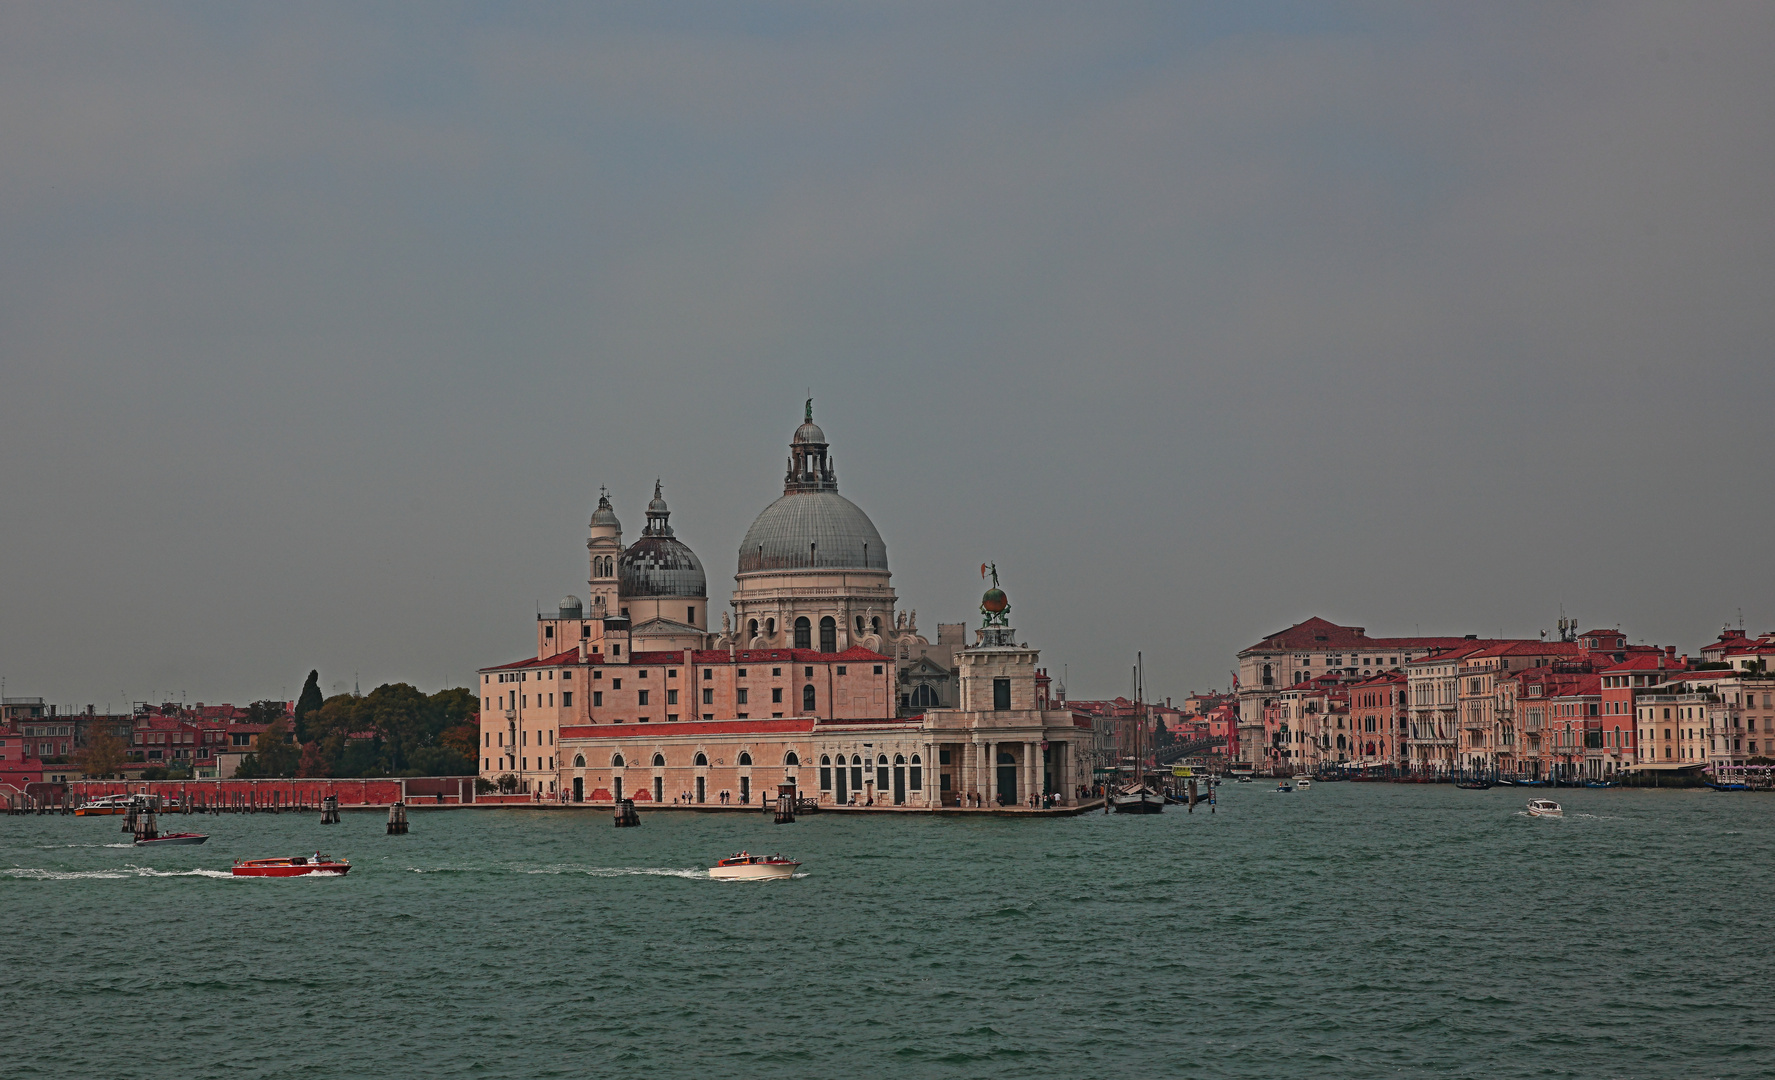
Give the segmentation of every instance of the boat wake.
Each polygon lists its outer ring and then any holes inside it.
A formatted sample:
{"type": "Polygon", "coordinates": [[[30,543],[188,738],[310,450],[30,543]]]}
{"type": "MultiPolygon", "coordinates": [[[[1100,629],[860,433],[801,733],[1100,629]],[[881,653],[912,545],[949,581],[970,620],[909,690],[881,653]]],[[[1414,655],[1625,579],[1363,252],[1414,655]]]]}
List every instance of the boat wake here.
{"type": "Polygon", "coordinates": [[[0,876],[25,880],[123,880],[145,877],[204,877],[233,880],[229,872],[198,868],[184,871],[169,871],[143,867],[126,867],[118,869],[83,871],[66,871],[32,868],[11,868],[0,872],[0,876]]]}
{"type": "MultiPolygon", "coordinates": [[[[519,867],[503,868],[503,872],[527,875],[580,875],[598,877],[653,876],[704,879],[708,876],[706,870],[650,867],[593,867],[571,864],[557,864],[539,867],[519,867]]],[[[479,867],[407,867],[410,872],[421,874],[486,873],[479,867]]]]}

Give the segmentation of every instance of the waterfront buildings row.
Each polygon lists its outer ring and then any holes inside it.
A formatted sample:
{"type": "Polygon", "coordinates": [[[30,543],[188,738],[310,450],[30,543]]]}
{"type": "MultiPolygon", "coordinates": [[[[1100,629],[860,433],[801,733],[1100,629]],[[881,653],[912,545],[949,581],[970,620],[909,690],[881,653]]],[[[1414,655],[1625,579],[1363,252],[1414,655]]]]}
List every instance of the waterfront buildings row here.
{"type": "MultiPolygon", "coordinates": [[[[0,783],[22,788],[26,783],[75,781],[86,777],[81,753],[97,737],[108,736],[122,743],[122,760],[115,774],[132,780],[153,769],[189,770],[197,778],[229,778],[269,724],[260,713],[232,705],[137,704],[131,713],[100,713],[90,705],[82,712],[65,712],[37,697],[7,697],[4,719],[0,719],[0,783]]],[[[292,715],[293,703],[281,702],[285,720],[292,715]]]]}
{"type": "Polygon", "coordinates": [[[1558,640],[1454,638],[1368,638],[1363,629],[1314,618],[1267,637],[1239,653],[1238,720],[1242,761],[1258,768],[1298,771],[1336,765],[1439,775],[1464,774],[1606,778],[1629,771],[1698,771],[1712,764],[1744,764],[1775,756],[1775,681],[1767,672],[1775,653],[1775,633],[1752,638],[1728,629],[1693,658],[1670,647],[1629,645],[1618,628],[1579,632],[1563,622],[1558,640]]]}
{"type": "Polygon", "coordinates": [[[839,494],[829,444],[809,405],[792,438],[782,494],[757,516],[739,547],[732,599],[712,628],[707,581],[700,559],[676,536],[658,483],[640,537],[628,546],[606,492],[589,521],[589,599],[567,595],[553,612],[538,616],[529,656],[478,670],[482,778],[570,801],[755,802],[790,784],[799,795],[829,803],[901,806],[1026,805],[1048,793],[1069,800],[1092,780],[1097,745],[1088,719],[1076,718],[1051,687],[1036,650],[1017,640],[997,580],[981,604],[985,623],[969,643],[961,624],[941,624],[934,644],[918,631],[916,613],[898,608],[883,539],[863,510],[839,494]]]}

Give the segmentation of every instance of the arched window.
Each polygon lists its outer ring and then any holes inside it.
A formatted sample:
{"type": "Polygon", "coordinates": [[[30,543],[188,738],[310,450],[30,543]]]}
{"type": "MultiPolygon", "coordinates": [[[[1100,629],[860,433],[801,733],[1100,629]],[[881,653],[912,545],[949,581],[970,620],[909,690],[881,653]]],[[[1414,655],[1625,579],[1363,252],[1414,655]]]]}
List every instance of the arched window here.
{"type": "Polygon", "coordinates": [[[741,766],[751,766],[753,762],[750,753],[742,751],[739,757],[738,764],[741,766]]]}
{"type": "Polygon", "coordinates": [[[940,706],[940,702],[937,692],[930,685],[922,683],[915,687],[909,697],[909,705],[913,708],[935,708],[940,706]]]}
{"type": "Polygon", "coordinates": [[[879,616],[871,618],[871,627],[874,633],[879,634],[881,631],[881,620],[879,616]]]}
{"type": "Polygon", "coordinates": [[[663,754],[656,752],[652,760],[652,765],[657,768],[666,767],[666,760],[663,754]]]}
{"type": "Polygon", "coordinates": [[[583,768],[585,765],[585,760],[583,755],[576,755],[574,761],[574,766],[578,768],[583,768]]]}
{"type": "Polygon", "coordinates": [[[758,634],[759,626],[757,619],[752,619],[748,621],[748,635],[755,638],[758,634]]]}
{"type": "Polygon", "coordinates": [[[878,757],[878,765],[883,766],[888,765],[888,757],[884,754],[880,754],[878,757]]]}
{"type": "Polygon", "coordinates": [[[785,766],[799,766],[799,759],[798,754],[792,750],[786,754],[785,761],[785,766]]]}
{"type": "Polygon", "coordinates": [[[774,637],[777,631],[776,626],[776,622],[774,618],[768,618],[765,623],[766,629],[766,635],[774,637]]]}
{"type": "Polygon", "coordinates": [[[856,630],[859,635],[865,633],[865,624],[864,617],[860,614],[855,617],[855,622],[856,630]]]}
{"type": "Polygon", "coordinates": [[[821,618],[820,627],[820,651],[827,653],[836,652],[836,622],[831,616],[821,618]]]}
{"type": "Polygon", "coordinates": [[[831,764],[829,755],[821,755],[820,760],[820,764],[823,766],[831,764]]]}
{"type": "Polygon", "coordinates": [[[806,649],[811,648],[811,625],[807,617],[798,617],[794,624],[794,635],[793,648],[806,649]]]}
{"type": "Polygon", "coordinates": [[[709,764],[706,754],[702,752],[699,752],[695,755],[694,762],[695,767],[705,767],[709,764]]]}
{"type": "Polygon", "coordinates": [[[851,760],[853,765],[859,765],[863,762],[859,755],[853,754],[851,760]]]}
{"type": "Polygon", "coordinates": [[[903,765],[906,763],[904,755],[896,754],[894,758],[894,765],[903,765]]]}
{"type": "Polygon", "coordinates": [[[613,755],[611,764],[613,768],[621,768],[625,767],[624,756],[619,753],[613,755]]]}
{"type": "Polygon", "coordinates": [[[802,697],[802,704],[804,713],[809,714],[813,713],[816,709],[816,692],[812,683],[804,686],[802,697]]]}
{"type": "Polygon", "coordinates": [[[917,754],[913,754],[911,758],[911,764],[916,765],[921,764],[921,755],[917,754]]]}

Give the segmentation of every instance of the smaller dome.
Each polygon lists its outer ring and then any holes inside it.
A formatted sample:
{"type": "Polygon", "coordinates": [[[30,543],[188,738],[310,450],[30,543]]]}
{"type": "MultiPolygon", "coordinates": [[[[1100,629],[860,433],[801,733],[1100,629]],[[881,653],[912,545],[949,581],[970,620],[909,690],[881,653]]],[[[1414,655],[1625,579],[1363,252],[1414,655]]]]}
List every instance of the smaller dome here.
{"type": "Polygon", "coordinates": [[[583,612],[582,602],[577,596],[570,594],[563,597],[558,605],[559,617],[564,619],[581,617],[583,612]]]}
{"type": "Polygon", "coordinates": [[[791,442],[799,444],[814,444],[827,445],[827,440],[821,428],[810,420],[797,427],[791,442]]]}
{"type": "Polygon", "coordinates": [[[591,527],[608,526],[620,531],[621,527],[608,498],[607,492],[601,491],[597,506],[590,520],[591,527]]]}

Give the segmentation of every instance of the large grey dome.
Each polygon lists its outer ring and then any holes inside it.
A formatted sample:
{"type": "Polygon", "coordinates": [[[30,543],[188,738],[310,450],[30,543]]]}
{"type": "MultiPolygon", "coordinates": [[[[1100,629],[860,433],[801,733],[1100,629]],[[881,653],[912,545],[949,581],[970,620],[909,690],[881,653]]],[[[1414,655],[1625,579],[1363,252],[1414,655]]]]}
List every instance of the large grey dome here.
{"type": "Polygon", "coordinates": [[[798,490],[786,494],[767,507],[749,528],[739,553],[738,572],[742,574],[762,571],[800,569],[860,569],[888,571],[885,543],[864,511],[833,490],[798,490]]]}

